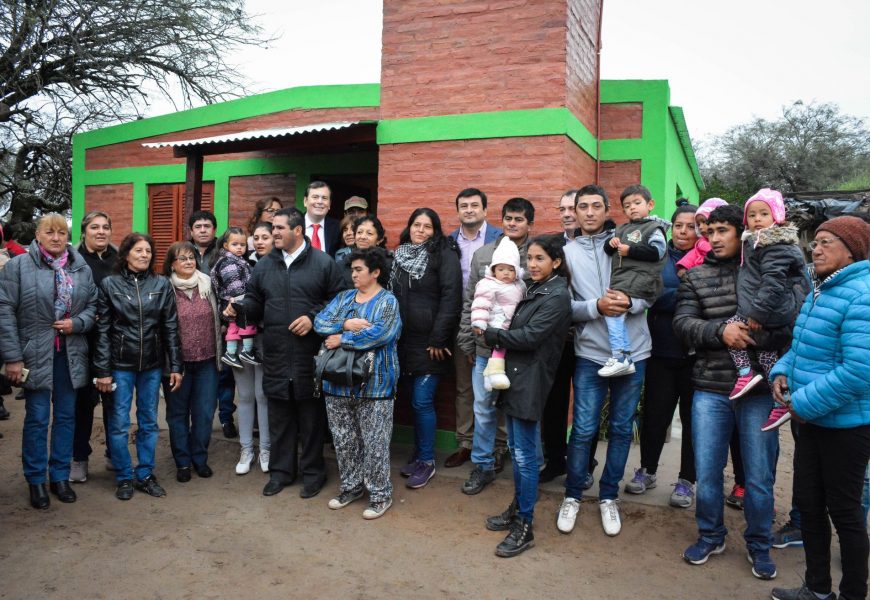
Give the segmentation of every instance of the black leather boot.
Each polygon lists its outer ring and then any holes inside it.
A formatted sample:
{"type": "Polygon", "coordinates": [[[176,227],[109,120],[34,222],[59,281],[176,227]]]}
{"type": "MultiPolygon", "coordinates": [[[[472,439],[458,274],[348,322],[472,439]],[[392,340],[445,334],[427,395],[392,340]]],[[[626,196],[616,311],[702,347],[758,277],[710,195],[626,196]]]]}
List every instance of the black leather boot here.
{"type": "Polygon", "coordinates": [[[511,557],[517,555],[534,546],[534,538],[532,526],[532,522],[517,516],[512,522],[510,528],[510,532],[502,542],[496,548],[496,555],[502,557],[511,557]]]}
{"type": "Polygon", "coordinates": [[[40,484],[29,484],[30,503],[33,508],[40,509],[48,509],[50,505],[50,498],[45,483],[40,484]]]}
{"type": "Polygon", "coordinates": [[[504,531],[509,529],[518,509],[518,503],[516,497],[514,498],[509,506],[504,512],[499,515],[493,516],[486,519],[486,528],[491,531],[504,531]]]}
{"type": "Polygon", "coordinates": [[[51,482],[49,487],[51,492],[56,495],[61,502],[66,503],[72,503],[77,500],[77,496],[75,492],[71,487],[70,482],[65,480],[66,481],[61,481],[51,482]]]}

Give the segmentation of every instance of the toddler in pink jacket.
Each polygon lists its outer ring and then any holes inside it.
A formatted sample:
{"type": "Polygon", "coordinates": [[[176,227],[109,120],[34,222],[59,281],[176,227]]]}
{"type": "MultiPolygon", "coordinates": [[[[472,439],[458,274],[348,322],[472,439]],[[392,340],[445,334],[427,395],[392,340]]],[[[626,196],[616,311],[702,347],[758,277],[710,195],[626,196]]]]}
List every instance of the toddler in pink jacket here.
{"type": "Polygon", "coordinates": [[[682,275],[682,272],[702,264],[707,254],[711,249],[704,226],[710,213],[716,208],[727,204],[727,202],[719,198],[710,198],[701,204],[695,215],[695,226],[697,237],[697,241],[692,250],[688,251],[682,259],[677,262],[678,274],[682,275]]]}
{"type": "MultiPolygon", "coordinates": [[[[518,249],[515,243],[505,236],[494,250],[491,262],[486,271],[486,275],[476,284],[471,310],[471,326],[484,331],[489,327],[508,329],[518,303],[522,300],[526,292],[518,249]]],[[[484,371],[484,386],[487,391],[507,389],[511,386],[505,371],[505,350],[501,348],[493,348],[491,356],[484,371]]]]}

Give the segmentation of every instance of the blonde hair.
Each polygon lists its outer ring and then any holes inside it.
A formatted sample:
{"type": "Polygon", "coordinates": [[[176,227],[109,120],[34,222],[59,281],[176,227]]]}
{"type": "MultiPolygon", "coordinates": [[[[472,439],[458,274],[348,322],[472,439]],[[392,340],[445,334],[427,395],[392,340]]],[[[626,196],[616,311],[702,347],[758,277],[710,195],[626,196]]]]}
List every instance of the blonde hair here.
{"type": "Polygon", "coordinates": [[[47,213],[39,218],[37,222],[37,230],[44,228],[52,228],[64,230],[68,236],[69,235],[70,229],[66,219],[61,215],[57,213],[47,213]]]}

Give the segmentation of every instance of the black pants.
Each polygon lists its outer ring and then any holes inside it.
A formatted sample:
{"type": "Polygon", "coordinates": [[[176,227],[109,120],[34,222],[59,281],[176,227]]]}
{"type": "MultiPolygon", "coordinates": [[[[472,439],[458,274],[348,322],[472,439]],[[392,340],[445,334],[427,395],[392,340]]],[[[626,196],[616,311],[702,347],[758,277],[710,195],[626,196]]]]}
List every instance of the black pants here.
{"type": "Polygon", "coordinates": [[[326,419],[324,401],[310,396],[303,398],[296,398],[292,383],[288,387],[287,396],[282,398],[268,397],[269,429],[271,443],[269,468],[272,479],[288,485],[294,481],[301,470],[303,485],[319,485],[326,479],[326,470],[323,452],[326,419]]]}
{"type": "MultiPolygon", "coordinates": [[[[93,426],[94,413],[96,406],[102,402],[104,429],[108,430],[109,415],[111,411],[111,394],[102,394],[90,383],[84,387],[77,390],[75,417],[75,425],[73,445],[73,461],[87,461],[92,452],[90,442],[93,426]]],[[[110,457],[110,451],[107,443],[104,456],[110,457]]]]}
{"type": "Polygon", "coordinates": [[[642,424],[640,437],[641,465],[649,473],[656,473],[668,430],[673,419],[674,411],[678,403],[682,430],[680,471],[678,477],[694,484],[696,480],[691,426],[692,418],[692,399],[694,391],[692,380],[693,359],[649,358],[646,368],[642,424]]]}
{"type": "Polygon", "coordinates": [[[738,429],[735,426],[729,443],[734,477],[736,485],[744,487],[746,482],[743,464],[742,453],[740,447],[740,441],[738,429]]]}
{"type": "MultiPolygon", "coordinates": [[[[570,399],[570,392],[572,387],[576,361],[574,351],[573,338],[564,347],[551,389],[546,402],[541,423],[542,433],[542,443],[548,465],[566,466],[567,446],[568,414],[570,399]]],[[[593,473],[596,465],[595,456],[599,436],[596,432],[590,450],[588,472],[593,473]]]]}
{"type": "Polygon", "coordinates": [[[843,575],[839,587],[840,597],[844,600],[865,599],[868,589],[868,555],[870,547],[861,503],[865,471],[870,457],[870,425],[847,429],[830,429],[807,423],[801,425],[800,434],[796,441],[793,489],[794,500],[801,515],[801,526],[806,562],[805,584],[811,591],[830,594],[832,586],[830,571],[831,521],[836,528],[839,539],[843,575]]]}

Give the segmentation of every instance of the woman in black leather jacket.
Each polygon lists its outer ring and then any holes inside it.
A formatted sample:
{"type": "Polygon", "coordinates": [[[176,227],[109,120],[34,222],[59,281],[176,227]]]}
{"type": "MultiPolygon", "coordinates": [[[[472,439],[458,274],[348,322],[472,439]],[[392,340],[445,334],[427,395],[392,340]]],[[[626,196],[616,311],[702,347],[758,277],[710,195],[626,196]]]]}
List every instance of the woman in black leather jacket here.
{"type": "Polygon", "coordinates": [[[170,374],[170,388],[173,392],[180,387],[182,376],[181,354],[174,289],[168,279],[153,272],[154,244],[150,236],[131,232],[120,244],[115,274],[101,281],[98,310],[97,343],[94,359],[94,371],[97,389],[104,393],[113,392],[113,403],[108,430],[109,442],[118,485],[115,496],[122,500],[130,500],[134,487],[156,497],[164,496],[165,492],[153,475],[155,453],[158,435],[157,412],[161,374],[167,361],[170,374]],[[131,409],[134,388],[136,393],[138,431],[136,437],[138,464],[134,473],[128,442],[131,409]]]}

